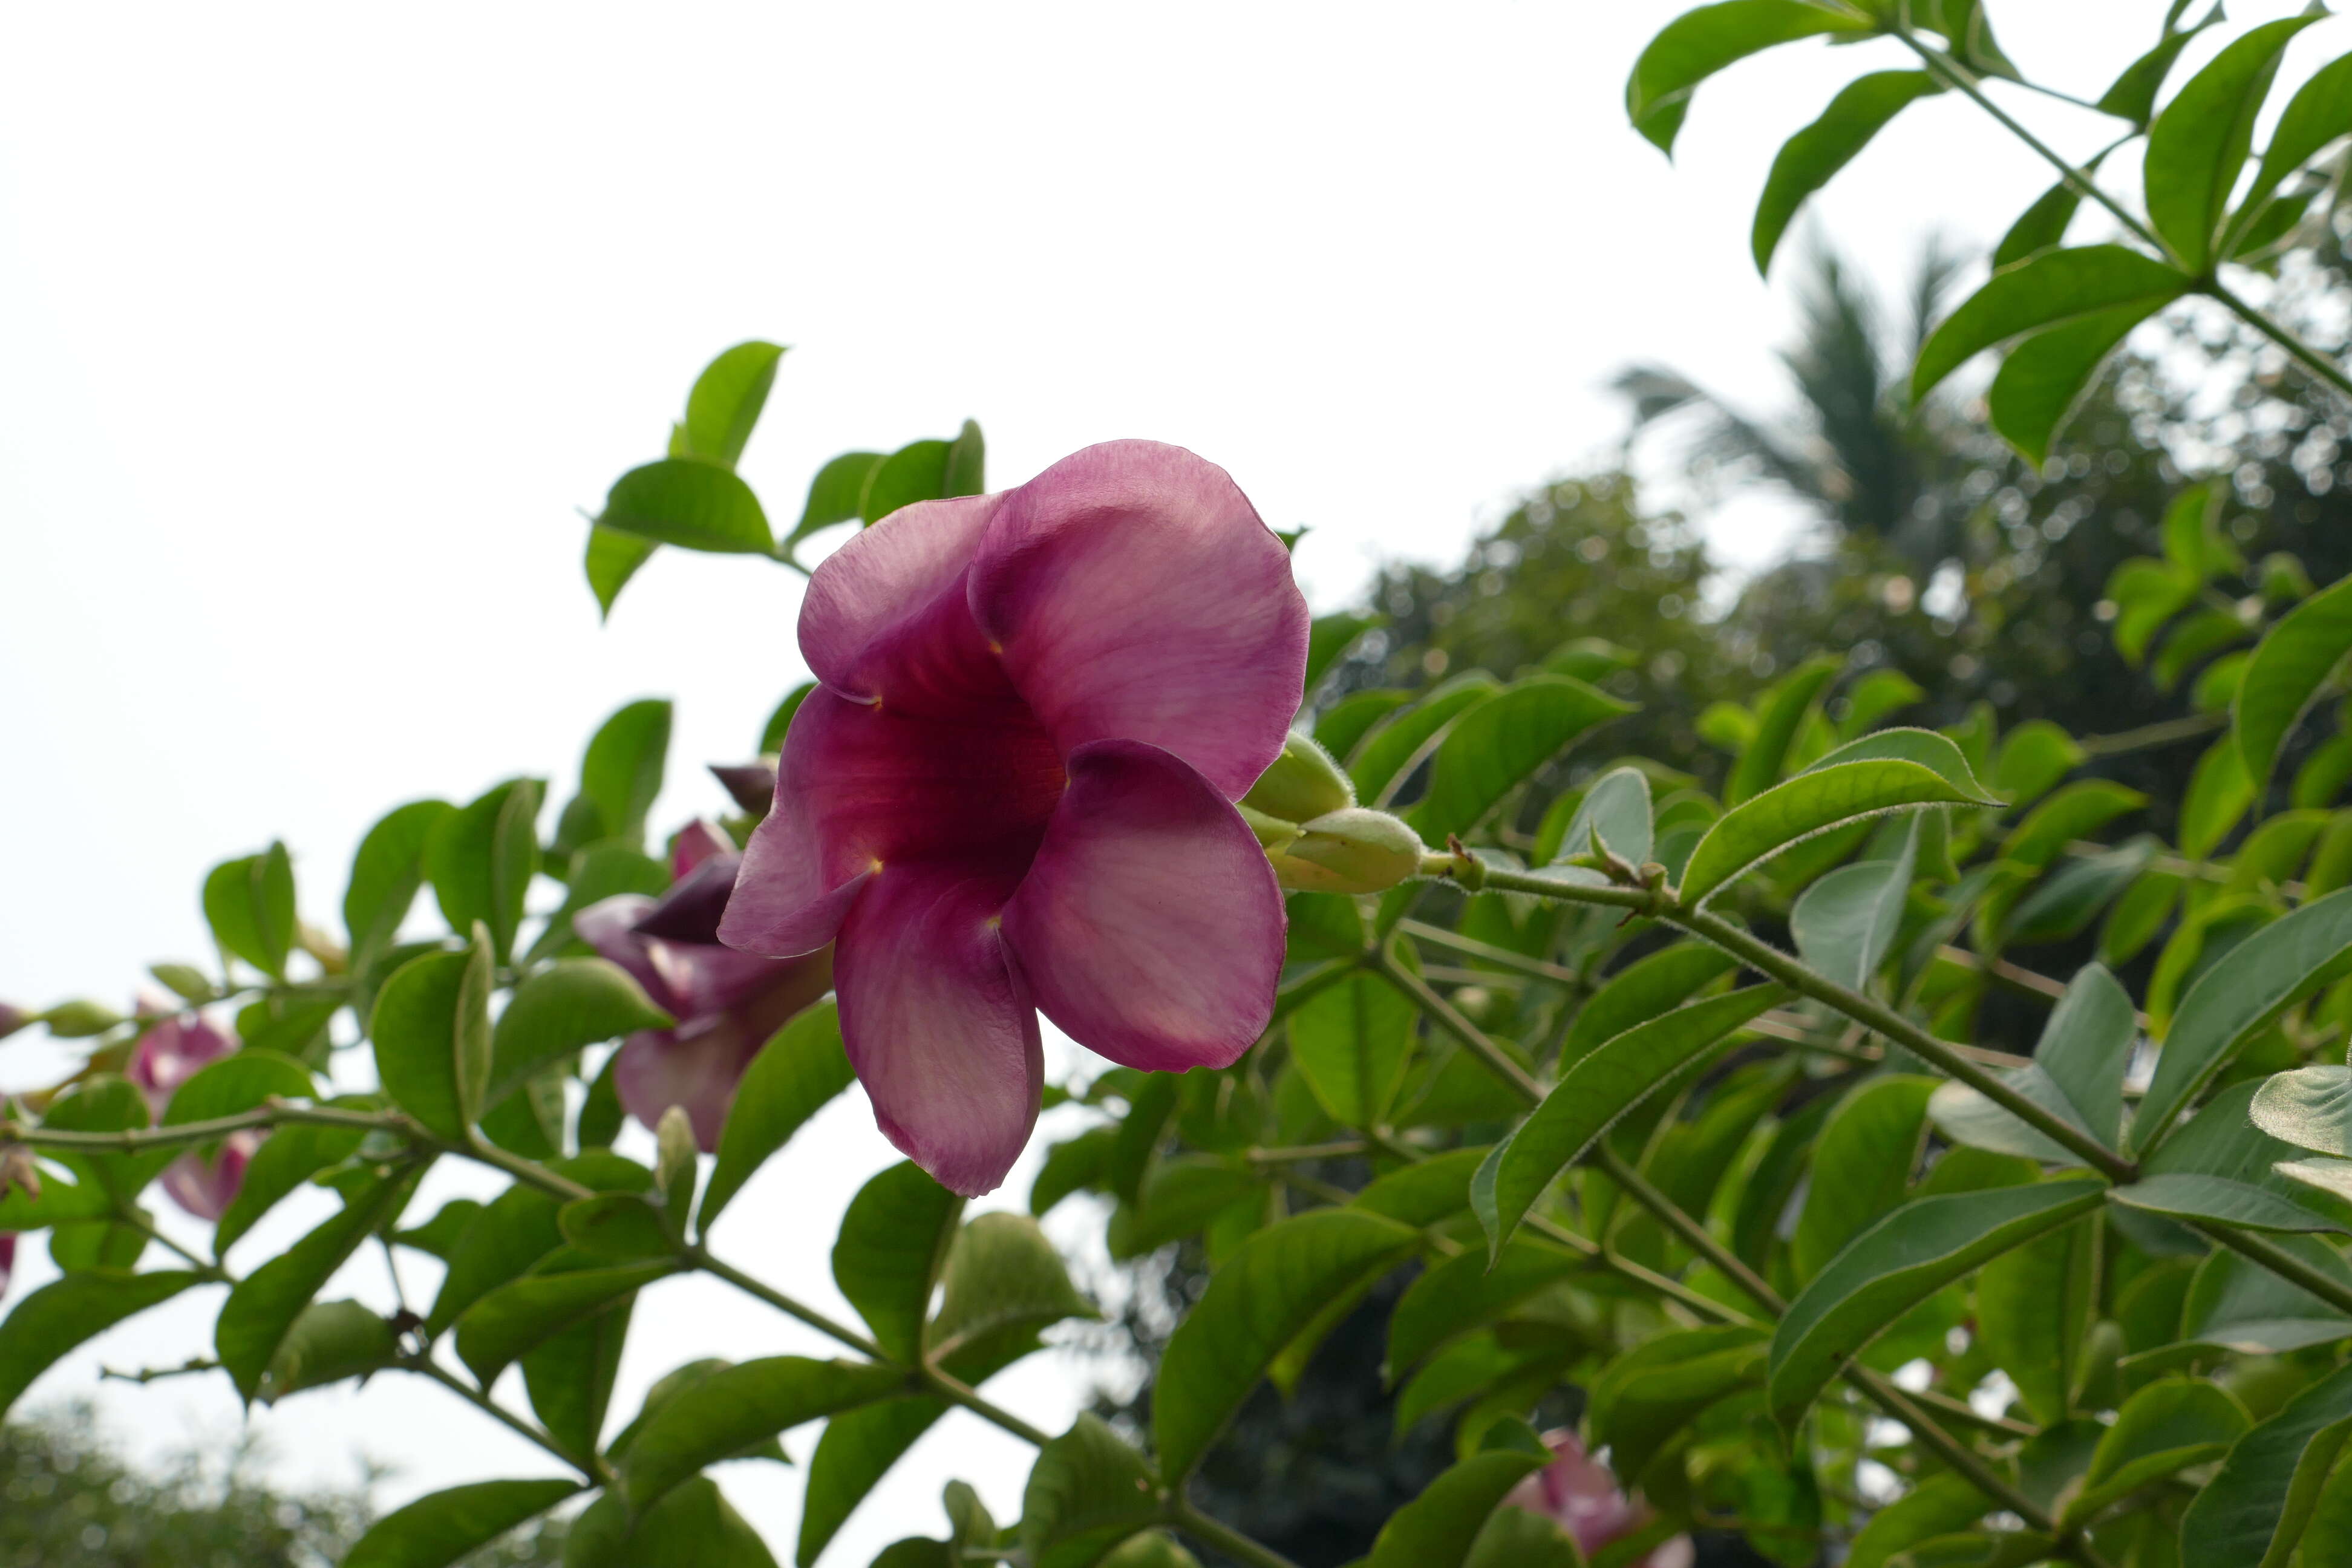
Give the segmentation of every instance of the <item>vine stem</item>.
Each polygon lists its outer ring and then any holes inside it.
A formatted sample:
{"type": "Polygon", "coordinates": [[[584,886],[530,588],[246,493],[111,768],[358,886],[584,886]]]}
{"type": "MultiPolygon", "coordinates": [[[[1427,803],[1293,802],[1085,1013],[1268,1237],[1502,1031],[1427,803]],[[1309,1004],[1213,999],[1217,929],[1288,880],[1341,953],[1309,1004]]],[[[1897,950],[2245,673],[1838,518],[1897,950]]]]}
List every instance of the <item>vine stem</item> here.
{"type": "Polygon", "coordinates": [[[1451,855],[1429,858],[1450,873],[1459,873],[1468,863],[1478,886],[1569,900],[1628,908],[1676,926],[1732,954],[1755,970],[1904,1046],[1952,1078],[1970,1087],[2116,1182],[2137,1180],[2137,1167],[2086,1131],[2032,1100],[1969,1058],[1959,1047],[1938,1038],[1884,1004],[1814,973],[1799,961],[1717,915],[1683,908],[1668,889],[1572,885],[1548,879],[1487,868],[1451,855]]]}
{"type": "MultiPolygon", "coordinates": [[[[2168,258],[2177,261],[2170,248],[2147,225],[2110,196],[2091,178],[1995,103],[1984,91],[1975,75],[1948,56],[1921,42],[1907,27],[1897,26],[1892,32],[1920,58],[1931,75],[1963,94],[2056,170],[2063,183],[2109,213],[2133,235],[2168,258]]],[[[2352,398],[2352,378],[2210,275],[2193,280],[2193,289],[2218,301],[2340,393],[2352,398]]]]}
{"type": "MultiPolygon", "coordinates": [[[[1905,1392],[1875,1372],[1850,1363],[1841,1372],[1842,1378],[1885,1413],[1913,1431],[1924,1444],[1985,1495],[2044,1535],[2057,1535],[2057,1525],[2048,1513],[2007,1481],[1979,1454],[1948,1432],[1905,1392]]],[[[1776,1320],[1786,1313],[1787,1301],[1743,1260],[1716,1240],[1703,1224],[1660,1192],[1603,1140],[1596,1148],[1598,1168],[1632,1198],[1776,1320]]],[[[2062,1545],[2091,1568],[2105,1568],[2086,1542],[2076,1539],[2062,1545]]]]}
{"type": "Polygon", "coordinates": [[[432,1380],[572,1468],[579,1470],[592,1485],[608,1484],[613,1479],[612,1471],[600,1458],[586,1462],[563,1448],[549,1433],[509,1410],[443,1368],[427,1355],[406,1357],[394,1363],[400,1368],[432,1380]]]}
{"type": "Polygon", "coordinates": [[[1168,1499],[1165,1516],[1168,1521],[1228,1555],[1255,1568],[1297,1568],[1291,1560],[1223,1524],[1179,1494],[1168,1499]]]}
{"type": "Polygon", "coordinates": [[[877,1344],[866,1337],[717,1258],[698,1244],[683,1247],[680,1257],[697,1269],[707,1272],[863,1355],[878,1362],[888,1361],[877,1344]]]}
{"type": "Polygon", "coordinates": [[[2190,1220],[2192,1228],[2344,1311],[2352,1312],[2352,1288],[2315,1268],[2267,1238],[2239,1231],[2215,1221],[2190,1220]]]}

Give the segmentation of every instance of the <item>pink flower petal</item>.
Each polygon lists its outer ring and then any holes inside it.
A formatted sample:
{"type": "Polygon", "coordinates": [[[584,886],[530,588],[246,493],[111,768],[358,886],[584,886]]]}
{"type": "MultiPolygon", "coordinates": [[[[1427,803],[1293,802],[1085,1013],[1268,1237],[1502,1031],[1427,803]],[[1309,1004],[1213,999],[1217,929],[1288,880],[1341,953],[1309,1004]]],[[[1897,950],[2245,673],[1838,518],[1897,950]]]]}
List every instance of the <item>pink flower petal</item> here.
{"type": "Polygon", "coordinates": [[[783,753],[776,806],[754,831],[718,935],[727,945],[778,958],[813,951],[831,939],[857,897],[856,880],[882,866],[984,855],[992,859],[1027,855],[1040,836],[1064,785],[1061,762],[1048,736],[1021,710],[980,710],[964,723],[914,716],[885,703],[868,707],[821,689],[812,693],[796,714],[783,753]]]}
{"type": "Polygon", "coordinates": [[[607,897],[575,912],[572,918],[573,933],[603,957],[626,971],[647,993],[656,1005],[676,1016],[677,1002],[653,963],[646,940],[635,931],[635,925],[655,904],[646,895],[625,893],[607,897]]]}
{"type": "Polygon", "coordinates": [[[1070,784],[1026,879],[1004,911],[1003,934],[1040,1008],[1078,1043],[1121,1064],[1151,1071],[1227,1066],[1256,1041],[1270,1016],[1283,959],[1286,921],[1281,892],[1263,848],[1234,807],[1197,771],[1158,747],[1133,741],[1104,741],[1082,746],[1069,757],[1070,784]]]}
{"type": "Polygon", "coordinates": [[[11,1278],[16,1253],[16,1237],[12,1233],[0,1233],[0,1296],[5,1296],[11,1278]]]}
{"type": "Polygon", "coordinates": [[[237,1042],[232,1034],[210,1022],[202,1013],[174,1014],[150,1026],[141,1037],[124,1075],[143,1092],[152,1115],[159,1120],[177,1089],[205,1067],[236,1050],[237,1042]]]}
{"type": "Polygon", "coordinates": [[[873,877],[842,927],[835,960],[844,1043],[886,1137],[945,1186],[970,1197],[998,1186],[1024,1148],[1040,1108],[1042,1050],[1034,1011],[1007,960],[997,917],[1018,876],[1018,866],[976,862],[893,865],[873,877]]]}
{"type": "Polygon", "coordinates": [[[646,1031],[631,1035],[622,1047],[613,1071],[622,1106],[633,1118],[648,1128],[656,1127],[671,1106],[685,1107],[699,1146],[706,1153],[714,1151],[739,1082],[765,1039],[740,1027],[709,1028],[692,1040],[682,1040],[673,1031],[646,1031]]]}
{"type": "Polygon", "coordinates": [[[1122,440],[1081,450],[1003,498],[972,564],[969,600],[978,626],[1003,649],[1003,666],[1066,754],[1089,741],[1119,738],[1150,742],[1189,763],[1231,800],[1242,795],[1276,755],[1300,701],[1309,618],[1284,549],[1224,470],[1178,447],[1122,440]]]}
{"type": "Polygon", "coordinates": [[[724,830],[705,819],[698,818],[689,822],[677,835],[673,845],[671,874],[674,879],[682,879],[713,856],[735,854],[737,847],[724,830]]]}
{"type": "Polygon", "coordinates": [[[1002,498],[984,496],[922,502],[904,508],[852,538],[814,570],[803,599],[798,634],[803,655],[815,678],[838,693],[869,699],[876,695],[865,667],[869,651],[898,629],[923,616],[961,578],[1002,498]]]}
{"type": "Polygon", "coordinates": [[[160,1181],[167,1195],[185,1212],[206,1222],[217,1222],[240,1191],[247,1164],[265,1135],[257,1130],[247,1130],[229,1135],[216,1151],[209,1154],[193,1152],[182,1155],[164,1170],[160,1181]]]}

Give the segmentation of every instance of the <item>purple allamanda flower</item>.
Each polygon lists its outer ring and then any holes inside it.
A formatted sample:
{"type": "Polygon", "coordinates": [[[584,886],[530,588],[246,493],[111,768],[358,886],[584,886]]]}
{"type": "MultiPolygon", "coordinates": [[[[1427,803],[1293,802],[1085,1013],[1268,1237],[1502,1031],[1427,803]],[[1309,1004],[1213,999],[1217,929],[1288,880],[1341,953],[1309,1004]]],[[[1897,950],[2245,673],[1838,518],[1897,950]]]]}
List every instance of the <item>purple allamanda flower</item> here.
{"type": "Polygon", "coordinates": [[[1146,1071],[1230,1065],[1266,1026],[1284,952],[1282,897],[1263,848],[1233,805],[1276,756],[1299,700],[1309,619],[1283,548],[1225,471],[1177,447],[1126,440],[1083,449],[1014,490],[908,506],[852,540],[814,573],[799,621],[799,647],[819,683],[792,721],[771,812],[753,834],[719,935],[731,946],[776,958],[814,952],[831,940],[845,1047],[886,1136],[947,1187],[974,1196],[998,1185],[1024,1144],[1040,1106],[1039,1011],[1096,1053],[1146,1071]]]}
{"type": "MultiPolygon", "coordinates": [[[[1524,1479],[1504,1500],[1505,1506],[1516,1506],[1553,1520],[1573,1539],[1582,1556],[1588,1560],[1603,1548],[1647,1526],[1654,1516],[1645,1502],[1626,1496],[1607,1467],[1588,1456],[1574,1433],[1564,1429],[1544,1433],[1544,1441],[1555,1456],[1547,1466],[1524,1479]]],[[[1692,1568],[1696,1551],[1689,1536],[1677,1535],[1659,1544],[1626,1568],[1692,1568]]]]}
{"type": "Polygon", "coordinates": [[[622,1106],[638,1121],[652,1128],[673,1104],[686,1109],[700,1147],[713,1151],[738,1084],[758,1052],[783,1022],[823,995],[832,984],[830,954],[821,953],[781,963],[736,951],[717,942],[714,931],[742,858],[721,829],[698,820],[680,834],[673,852],[674,887],[658,900],[636,894],[616,895],[587,907],[573,917],[574,931],[603,956],[630,973],[656,1005],[678,1020],[674,1028],[633,1033],[624,1044],[614,1072],[622,1106]]]}
{"type": "MultiPolygon", "coordinates": [[[[142,1016],[164,1015],[142,1035],[124,1074],[144,1094],[152,1118],[160,1121],[177,1089],[204,1068],[239,1048],[234,1033],[198,1012],[170,1012],[173,1004],[142,995],[137,1008],[142,1016]]],[[[229,1135],[211,1152],[191,1151],[173,1162],[159,1178],[167,1194],[183,1209],[199,1218],[216,1223],[240,1189],[247,1166],[266,1133],[249,1128],[229,1135]]]]}

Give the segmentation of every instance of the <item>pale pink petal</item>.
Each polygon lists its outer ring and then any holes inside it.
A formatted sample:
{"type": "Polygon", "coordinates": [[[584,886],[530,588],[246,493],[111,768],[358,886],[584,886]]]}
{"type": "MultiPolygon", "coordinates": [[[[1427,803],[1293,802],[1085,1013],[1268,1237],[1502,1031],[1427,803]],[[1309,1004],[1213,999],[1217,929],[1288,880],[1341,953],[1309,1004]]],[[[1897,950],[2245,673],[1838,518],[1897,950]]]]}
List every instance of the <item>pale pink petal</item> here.
{"type": "Polygon", "coordinates": [[[184,1013],[170,1016],[149,1027],[142,1037],[125,1069],[125,1076],[143,1092],[153,1116],[160,1119],[176,1090],[205,1067],[236,1049],[236,1040],[229,1031],[214,1024],[201,1013],[184,1013]]]}
{"type": "Polygon", "coordinates": [[[830,940],[856,897],[856,879],[885,865],[972,856],[1026,858],[1041,835],[1063,785],[1061,761],[1050,740],[1021,710],[976,710],[965,722],[915,717],[890,707],[858,704],[822,689],[812,692],[796,715],[782,755],[776,808],[755,828],[718,935],[728,945],[777,958],[812,951],[830,940]]]}
{"type": "Polygon", "coordinates": [[[655,904],[646,894],[615,894],[587,906],[572,915],[572,931],[599,955],[624,969],[643,986],[656,1005],[676,1015],[677,1002],[652,961],[647,940],[635,931],[635,924],[655,904]]]}
{"type": "Polygon", "coordinates": [[[211,1154],[192,1152],[181,1156],[163,1171],[160,1181],[167,1194],[181,1209],[200,1219],[217,1223],[242,1187],[246,1168],[266,1134],[256,1129],[233,1133],[211,1154]]]}
{"type": "Polygon", "coordinates": [[[1035,1013],[1006,958],[997,918],[1019,872],[1016,865],[911,863],[889,867],[873,878],[841,928],[835,969],[845,1046],[886,1137],[942,1184],[971,1197],[998,1186],[1025,1144],[1041,1104],[1042,1055],[1035,1013]]]}
{"type": "Polygon", "coordinates": [[[1120,738],[1150,742],[1189,763],[1231,800],[1243,795],[1277,754],[1300,700],[1310,616],[1292,577],[1287,553],[1224,470],[1178,447],[1122,440],[1081,450],[1003,498],[972,564],[969,600],[978,626],[1002,648],[1004,667],[1066,754],[1089,741],[1120,738]]]}
{"type": "Polygon", "coordinates": [[[804,595],[798,629],[799,646],[813,674],[834,690],[860,699],[876,696],[866,666],[870,649],[923,614],[961,578],[1002,498],[982,496],[920,502],[906,507],[853,537],[815,568],[804,595]]]}
{"type": "Polygon", "coordinates": [[[674,879],[682,879],[714,855],[734,855],[737,847],[725,830],[704,819],[698,818],[689,822],[677,836],[673,844],[671,874],[674,879]]]}
{"type": "Polygon", "coordinates": [[[1264,850],[1234,807],[1197,772],[1164,750],[1135,741],[1105,741],[1080,747],[1069,759],[1070,783],[1027,876],[1005,910],[1003,932],[1041,1010],[1080,1044],[1123,1065],[1153,1071],[1226,1067],[1251,1046],[1268,1024],[1284,955],[1286,921],[1282,895],[1264,850]]]}
{"type": "Polygon", "coordinates": [[[664,1113],[673,1105],[685,1107],[700,1149],[714,1152],[728,1110],[742,1076],[766,1038],[738,1028],[713,1028],[686,1041],[671,1031],[647,1031],[631,1035],[623,1046],[614,1068],[615,1085],[622,1105],[632,1117],[649,1128],[657,1126],[664,1113]]]}

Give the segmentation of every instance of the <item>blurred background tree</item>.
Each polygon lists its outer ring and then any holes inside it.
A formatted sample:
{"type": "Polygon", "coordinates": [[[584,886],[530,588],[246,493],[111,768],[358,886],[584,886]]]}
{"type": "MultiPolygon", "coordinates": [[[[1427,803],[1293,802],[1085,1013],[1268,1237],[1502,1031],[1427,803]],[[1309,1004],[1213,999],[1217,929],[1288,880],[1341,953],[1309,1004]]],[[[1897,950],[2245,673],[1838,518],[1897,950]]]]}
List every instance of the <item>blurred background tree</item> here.
{"type": "MultiPolygon", "coordinates": [[[[372,1474],[348,1490],[323,1488],[297,1494],[264,1483],[257,1454],[248,1443],[209,1451],[191,1447],[153,1468],[134,1464],[100,1431],[90,1405],[76,1403],[0,1426],[0,1568],[322,1568],[340,1561],[370,1522],[372,1474]]],[[[561,1562],[564,1531],[561,1521],[545,1523],[466,1559],[466,1568],[553,1568],[561,1562]]]]}
{"type": "MultiPolygon", "coordinates": [[[[2225,721],[2226,691],[2200,679],[2252,645],[2265,586],[2275,599],[2352,571],[2352,413],[2232,317],[2184,310],[2143,328],[2086,397],[2038,470],[1995,436],[1973,388],[1909,402],[1907,371],[1962,268],[1940,244],[1927,247],[1891,311],[1831,247],[1817,241],[1803,260],[1786,405],[1759,416],[1735,408],[1669,367],[1634,365],[1613,378],[1632,414],[1625,449],[1615,463],[1530,489],[1451,567],[1398,562],[1380,573],[1363,608],[1385,619],[1328,679],[1319,705],[1375,687],[1423,688],[1480,668],[1507,679],[1538,666],[1591,678],[1641,708],[1536,782],[1527,820],[1556,792],[1630,757],[1720,784],[1727,752],[1709,742],[1726,707],[1747,707],[1816,649],[1843,653],[1850,671],[1894,669],[1918,689],[1898,721],[1937,727],[1990,718],[2002,731],[2040,718],[2091,741],[2095,770],[2151,795],[2150,826],[2168,835],[2197,759],[2225,721]],[[2165,513],[2187,484],[2218,478],[2221,535],[2242,563],[2134,660],[2118,652],[2109,584],[2128,559],[2163,553],[2165,513]],[[1704,541],[1722,507],[1761,492],[1794,502],[1807,516],[1785,556],[1740,581],[1710,559],[1704,541]],[[1639,442],[1679,473],[1689,513],[1652,506],[1633,477],[1639,442]]],[[[1202,1475],[1204,1506],[1308,1568],[1329,1568],[1362,1555],[1386,1513],[1418,1493],[1450,1457],[1434,1425],[1391,1438],[1393,1406],[1379,1378],[1391,1292],[1366,1300],[1325,1343],[1287,1402],[1261,1387],[1202,1475]]],[[[1099,1399],[1101,1413],[1149,1430],[1150,1374],[1167,1328],[1207,1279],[1201,1258],[1177,1250],[1130,1266],[1131,1305],[1108,1333],[1108,1349],[1146,1373],[1132,1397],[1099,1399]]],[[[2274,308],[2310,342],[2338,353],[2352,342],[2352,267],[2341,228],[2321,226],[2280,266],[2274,308]]],[[[2043,1005],[2002,1005],[1995,993],[1979,1027],[2028,1049],[2043,1005]]],[[[1698,1536],[1702,1568],[1742,1568],[1765,1562],[1737,1536],[1698,1536]]],[[[2062,974],[2089,959],[2089,933],[2036,961],[2062,974]]]]}

